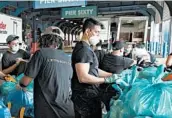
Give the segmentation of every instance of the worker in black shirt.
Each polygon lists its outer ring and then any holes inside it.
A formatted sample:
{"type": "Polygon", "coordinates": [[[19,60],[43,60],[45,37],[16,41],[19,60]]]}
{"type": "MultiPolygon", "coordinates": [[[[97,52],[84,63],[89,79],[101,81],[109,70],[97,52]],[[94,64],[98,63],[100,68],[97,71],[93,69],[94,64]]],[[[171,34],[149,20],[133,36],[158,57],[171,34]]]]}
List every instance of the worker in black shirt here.
{"type": "Polygon", "coordinates": [[[120,76],[115,74],[108,73],[99,69],[98,66],[98,61],[96,56],[94,52],[90,47],[91,45],[95,46],[99,41],[99,36],[102,24],[98,21],[94,19],[90,18],[86,19],[83,25],[83,35],[80,42],[77,43],[73,51],[72,56],[72,65],[74,73],[73,75],[72,82],[72,99],[74,103],[75,113],[75,117],[78,118],[101,118],[102,116],[101,102],[100,99],[101,93],[99,88],[99,84],[106,83],[111,83],[116,82],[117,79],[120,79],[120,76]]]}
{"type": "Polygon", "coordinates": [[[120,41],[117,41],[112,44],[112,49],[113,49],[112,53],[105,55],[102,62],[102,66],[101,69],[106,71],[109,72],[118,74],[122,72],[125,68],[126,69],[134,64],[134,60],[131,59],[126,57],[123,57],[124,51],[124,42],[120,41]]]}
{"type": "Polygon", "coordinates": [[[19,49],[19,37],[15,35],[9,35],[6,40],[7,43],[9,48],[3,55],[2,60],[2,69],[3,73],[12,75],[16,75],[17,76],[19,74],[24,72],[24,67],[22,71],[21,68],[19,68],[19,65],[24,65],[25,67],[25,65],[29,59],[30,58],[30,54],[26,52],[23,50],[19,49]],[[20,69],[21,72],[19,72],[19,69],[20,69]]]}
{"type": "MultiPolygon", "coordinates": [[[[102,62],[100,69],[101,69],[108,72],[112,73],[119,74],[124,70],[130,67],[134,64],[134,60],[131,59],[126,57],[123,57],[124,49],[124,43],[121,41],[117,41],[112,44],[112,49],[113,49],[112,53],[108,54],[105,55],[102,62]]],[[[111,96],[116,96],[118,93],[112,88],[111,84],[103,84],[99,87],[104,90],[104,89],[106,90],[103,96],[102,95],[102,100],[106,106],[106,110],[109,111],[110,109],[110,105],[109,107],[110,99],[113,97],[111,96]]]]}
{"type": "Polygon", "coordinates": [[[41,37],[40,45],[40,49],[35,53],[28,64],[28,66],[25,72],[25,76],[21,79],[20,84],[21,87],[25,87],[30,83],[33,78],[34,80],[34,117],[37,118],[74,118],[74,110],[73,103],[71,100],[71,80],[73,73],[71,65],[71,58],[61,50],[58,50],[60,46],[62,39],[64,38],[61,30],[57,27],[51,27],[46,30],[41,37]],[[52,32],[55,30],[59,30],[59,32],[58,33],[52,32]]]}
{"type": "Polygon", "coordinates": [[[96,45],[96,49],[94,51],[97,57],[99,64],[99,69],[101,66],[101,64],[103,60],[104,56],[106,53],[103,49],[102,51],[102,42],[101,41],[96,45]]]}

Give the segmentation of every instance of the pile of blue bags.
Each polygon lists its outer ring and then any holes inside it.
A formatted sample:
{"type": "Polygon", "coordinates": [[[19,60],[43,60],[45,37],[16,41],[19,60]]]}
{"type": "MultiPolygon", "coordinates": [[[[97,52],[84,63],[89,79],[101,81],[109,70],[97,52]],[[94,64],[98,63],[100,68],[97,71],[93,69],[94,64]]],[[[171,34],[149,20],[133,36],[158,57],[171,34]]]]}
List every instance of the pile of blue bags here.
{"type": "MultiPolygon", "coordinates": [[[[120,99],[116,100],[112,99],[111,102],[110,106],[111,104],[110,110],[106,116],[104,117],[109,118],[145,118],[149,117],[154,118],[171,118],[172,116],[172,82],[168,81],[169,82],[165,82],[161,80],[166,73],[164,72],[164,68],[163,66],[160,66],[156,67],[152,67],[146,68],[144,69],[140,72],[137,71],[136,67],[134,67],[129,70],[124,71],[122,74],[127,75],[122,79],[130,85],[129,87],[123,88],[122,87],[120,99]],[[131,76],[127,76],[128,73],[131,76]]],[[[112,85],[115,86],[116,89],[116,85],[112,85]]]]}
{"type": "Polygon", "coordinates": [[[4,102],[6,105],[9,101],[10,102],[12,103],[11,112],[12,116],[16,116],[15,117],[19,116],[20,109],[23,107],[27,108],[25,109],[25,113],[24,116],[29,117],[33,117],[34,112],[33,111],[33,93],[31,92],[20,90],[15,89],[9,93],[4,102]]]}
{"type": "MultiPolygon", "coordinates": [[[[26,91],[22,90],[16,89],[16,86],[17,84],[20,80],[24,75],[25,74],[23,74],[19,75],[19,76],[15,78],[17,82],[17,83],[10,82],[3,82],[3,83],[0,87],[0,95],[2,99],[0,102],[0,106],[1,105],[1,101],[5,104],[4,107],[5,109],[5,105],[7,105],[10,101],[11,103],[11,107],[10,112],[12,117],[17,117],[18,117],[21,109],[23,106],[25,109],[24,115],[25,117],[29,117],[33,118],[34,116],[33,99],[33,81],[26,87],[26,91]]],[[[1,117],[1,115],[0,113],[0,118],[8,118],[8,117],[1,117]]],[[[6,113],[5,110],[4,113],[6,113]]],[[[9,118],[12,118],[10,116],[9,118]]],[[[1,108],[0,111],[1,113],[1,108]]]]}
{"type": "Polygon", "coordinates": [[[4,104],[2,100],[0,100],[0,118],[11,118],[11,115],[9,110],[4,104]]]}

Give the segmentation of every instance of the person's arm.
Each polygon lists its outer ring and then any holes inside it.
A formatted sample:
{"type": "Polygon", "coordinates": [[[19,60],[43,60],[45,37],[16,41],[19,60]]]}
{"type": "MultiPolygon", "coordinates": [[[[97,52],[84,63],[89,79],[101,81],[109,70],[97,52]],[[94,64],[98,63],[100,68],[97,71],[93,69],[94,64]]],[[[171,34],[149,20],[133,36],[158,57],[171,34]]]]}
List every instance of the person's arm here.
{"type": "Polygon", "coordinates": [[[120,79],[122,79],[120,74],[114,74],[111,76],[103,78],[96,77],[92,75],[91,75],[87,72],[89,72],[89,67],[90,69],[89,63],[77,63],[75,66],[79,82],[81,83],[94,84],[110,83],[116,83],[118,79],[119,80],[121,80],[117,83],[120,84],[121,82],[124,83],[126,83],[122,80],[120,79]]]}
{"type": "Polygon", "coordinates": [[[172,66],[172,55],[169,55],[167,58],[166,63],[166,67],[168,67],[172,66]]]}
{"type": "Polygon", "coordinates": [[[4,74],[1,70],[0,73],[0,77],[4,78],[6,75],[7,74],[4,74]]]}
{"type": "Polygon", "coordinates": [[[3,71],[3,73],[8,74],[15,70],[18,65],[19,64],[13,64],[13,65],[6,69],[1,70],[3,71]]]}
{"type": "Polygon", "coordinates": [[[94,84],[100,84],[105,82],[105,79],[103,78],[99,78],[89,74],[89,70],[90,66],[89,63],[78,63],[74,65],[76,66],[75,67],[79,82],[81,83],[94,84]]]}
{"type": "Polygon", "coordinates": [[[100,69],[98,70],[99,76],[100,77],[107,77],[112,76],[112,73],[107,72],[100,69]]]}
{"type": "Polygon", "coordinates": [[[18,58],[16,59],[20,59],[20,62],[29,62],[29,59],[18,58]]]}
{"type": "Polygon", "coordinates": [[[20,63],[21,59],[17,59],[15,64],[14,64],[11,66],[7,68],[2,70],[2,71],[4,74],[8,74],[15,70],[16,68],[20,63]]]}
{"type": "MultiPolygon", "coordinates": [[[[80,83],[95,84],[100,84],[105,82],[105,78],[103,77],[96,77],[92,75],[89,74],[90,64],[90,63],[94,63],[94,60],[92,52],[86,48],[83,48],[83,49],[74,54],[75,58],[75,63],[76,61],[75,68],[76,72],[78,77],[78,79],[80,83]]],[[[105,77],[113,75],[111,74],[107,74],[106,72],[107,76],[105,77]]],[[[101,75],[103,73],[102,71],[101,75]]]]}
{"type": "Polygon", "coordinates": [[[33,78],[26,76],[25,76],[20,80],[19,85],[22,87],[27,87],[29,85],[33,78]]]}
{"type": "MultiPolygon", "coordinates": [[[[4,73],[0,71],[0,77],[3,78],[5,77],[5,74],[4,73]]],[[[1,84],[5,81],[0,79],[0,85],[3,85],[1,84]]]]}

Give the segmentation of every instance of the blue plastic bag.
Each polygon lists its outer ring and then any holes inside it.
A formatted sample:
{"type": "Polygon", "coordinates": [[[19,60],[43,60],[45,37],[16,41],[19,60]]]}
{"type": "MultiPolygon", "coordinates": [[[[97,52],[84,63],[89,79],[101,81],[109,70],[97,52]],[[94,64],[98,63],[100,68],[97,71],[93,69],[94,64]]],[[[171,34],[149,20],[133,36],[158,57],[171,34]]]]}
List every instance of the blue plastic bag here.
{"type": "Polygon", "coordinates": [[[16,83],[10,82],[3,82],[1,86],[0,87],[0,94],[1,96],[5,96],[8,95],[9,92],[16,88],[16,83]]]}
{"type": "Polygon", "coordinates": [[[130,88],[123,90],[123,94],[121,95],[119,99],[123,101],[125,101],[132,98],[129,97],[133,96],[131,97],[136,97],[134,95],[138,96],[136,95],[143,89],[148,86],[153,85],[146,79],[142,79],[134,83],[133,84],[130,88]],[[135,93],[132,93],[131,90],[135,90],[135,93]]]}
{"type": "Polygon", "coordinates": [[[133,65],[135,66],[132,66],[132,68],[125,70],[121,73],[123,78],[122,79],[127,83],[130,85],[131,85],[135,82],[138,75],[137,66],[133,65]]]}
{"type": "MultiPolygon", "coordinates": [[[[18,82],[19,84],[19,82],[22,78],[23,76],[24,78],[24,74],[20,74],[19,76],[15,77],[15,78],[17,82],[17,83],[10,82],[5,82],[5,80],[2,84],[1,86],[0,84],[0,95],[3,96],[7,96],[9,92],[15,89],[16,89],[16,86],[18,82]]],[[[30,84],[26,87],[27,91],[33,92],[33,79],[30,84]]]]}
{"type": "Polygon", "coordinates": [[[11,115],[9,110],[4,104],[1,100],[0,103],[0,118],[11,118],[11,115]]]}
{"type": "Polygon", "coordinates": [[[127,105],[135,112],[137,116],[143,116],[160,117],[171,118],[172,114],[172,84],[171,82],[167,82],[165,83],[159,83],[151,85],[151,84],[145,87],[141,86],[143,87],[138,88],[139,84],[137,87],[134,87],[127,93],[125,102],[129,104],[127,105]]]}
{"type": "Polygon", "coordinates": [[[150,117],[157,118],[171,118],[172,114],[172,82],[165,82],[153,84],[149,81],[147,79],[143,79],[138,82],[135,82],[132,86],[130,90],[124,94],[123,95],[123,96],[119,98],[121,99],[116,101],[112,100],[110,111],[108,113],[107,118],[135,118],[133,117],[140,118],[150,117]]]}
{"type": "Polygon", "coordinates": [[[13,103],[12,104],[11,112],[12,116],[13,116],[17,117],[21,108],[24,107],[26,108],[25,112],[25,116],[32,116],[33,112],[33,93],[31,92],[26,91],[26,92],[22,90],[14,90],[10,92],[7,97],[5,101],[6,104],[9,102],[13,103]],[[27,109],[31,110],[29,109],[31,109],[32,112],[28,113],[27,109]]]}
{"type": "Polygon", "coordinates": [[[123,86],[115,84],[114,84],[111,86],[115,89],[114,90],[118,91],[119,95],[122,96],[124,91],[125,93],[129,91],[131,86],[133,85],[131,84],[134,84],[137,78],[138,74],[137,68],[138,67],[134,66],[130,69],[125,70],[121,73],[122,77],[122,80],[126,83],[121,85],[123,85],[123,86]],[[128,86],[125,86],[126,85],[128,86]]]}
{"type": "Polygon", "coordinates": [[[33,105],[30,105],[26,106],[24,115],[26,116],[24,117],[34,118],[34,106],[33,105]]]}
{"type": "Polygon", "coordinates": [[[135,112],[133,111],[128,111],[133,109],[129,108],[125,105],[124,105],[123,101],[119,100],[116,100],[116,101],[112,99],[111,101],[111,105],[110,110],[105,116],[104,118],[132,118],[136,116],[135,112]]]}
{"type": "Polygon", "coordinates": [[[157,67],[153,67],[143,68],[145,69],[140,72],[139,73],[138,78],[142,78],[149,79],[153,77],[156,79],[158,78],[158,76],[164,73],[164,67],[165,66],[161,65],[157,67]]]}

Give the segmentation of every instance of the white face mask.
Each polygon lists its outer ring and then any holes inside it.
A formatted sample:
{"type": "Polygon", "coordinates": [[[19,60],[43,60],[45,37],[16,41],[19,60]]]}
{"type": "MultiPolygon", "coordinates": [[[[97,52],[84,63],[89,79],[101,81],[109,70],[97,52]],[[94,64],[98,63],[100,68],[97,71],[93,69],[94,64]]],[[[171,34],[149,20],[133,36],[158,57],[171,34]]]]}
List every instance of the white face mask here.
{"type": "Polygon", "coordinates": [[[92,36],[91,38],[90,36],[89,42],[91,45],[96,46],[97,43],[98,45],[100,38],[97,36],[92,36]]]}
{"type": "Polygon", "coordinates": [[[19,49],[19,45],[15,45],[11,47],[11,51],[14,53],[18,52],[19,49]]]}

